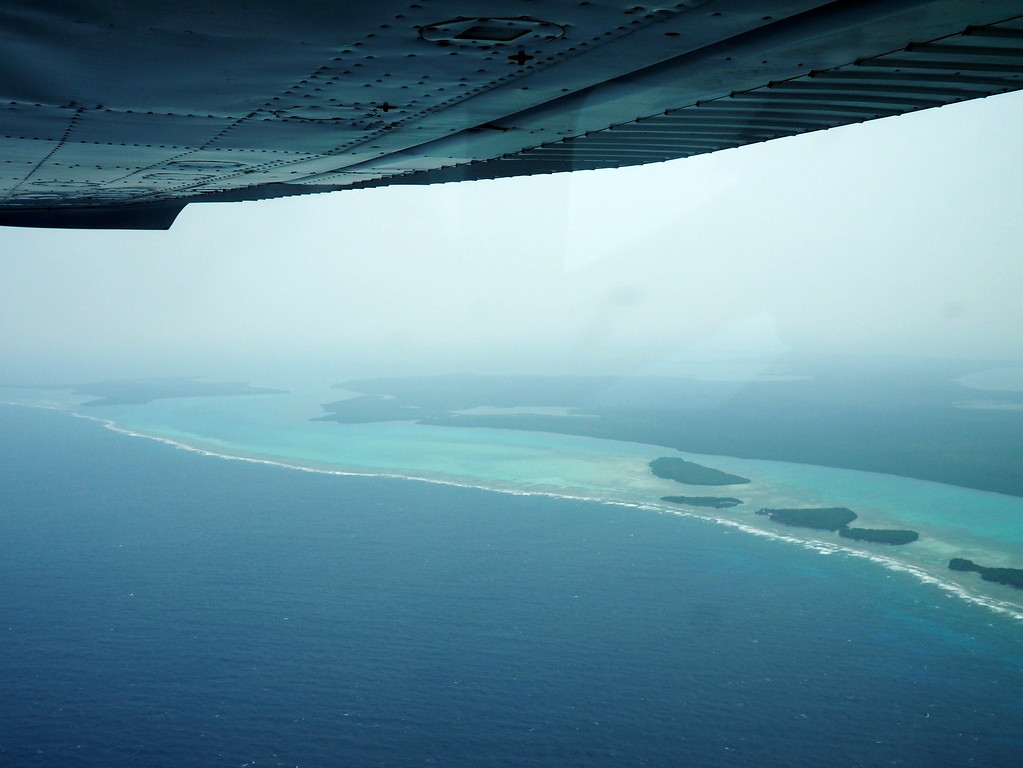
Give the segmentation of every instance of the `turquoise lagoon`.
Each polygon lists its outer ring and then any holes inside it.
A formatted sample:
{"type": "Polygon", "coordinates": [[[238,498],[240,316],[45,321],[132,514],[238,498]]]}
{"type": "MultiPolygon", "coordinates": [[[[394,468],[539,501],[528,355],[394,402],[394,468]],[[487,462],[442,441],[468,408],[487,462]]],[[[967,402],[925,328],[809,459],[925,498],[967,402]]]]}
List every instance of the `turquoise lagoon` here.
{"type": "Polygon", "coordinates": [[[1023,594],[1013,588],[981,581],[976,574],[960,574],[947,570],[948,559],[963,556],[989,566],[1023,567],[1023,498],[894,476],[810,465],[683,453],[652,445],[516,430],[422,426],[411,420],[354,425],[312,420],[323,413],[320,404],[338,399],[338,389],[323,389],[272,395],[218,396],[158,400],[144,405],[82,407],[91,397],[53,390],[6,390],[0,398],[8,403],[60,409],[105,422],[110,428],[224,458],[266,462],[308,471],[396,477],[481,488],[505,493],[551,495],[632,506],[649,512],[679,514],[729,526],[792,545],[810,547],[824,555],[862,558],[873,566],[914,573],[932,597],[961,597],[1023,621],[1023,594]],[[760,507],[845,506],[857,512],[860,526],[910,528],[921,532],[920,541],[900,547],[852,542],[830,533],[781,526],[753,513],[760,507]],[[751,484],[703,489],[653,477],[647,464],[658,456],[677,456],[751,479],[751,484]],[[743,499],[744,505],[726,510],[683,507],[661,503],[661,496],[728,494],[743,499]]]}

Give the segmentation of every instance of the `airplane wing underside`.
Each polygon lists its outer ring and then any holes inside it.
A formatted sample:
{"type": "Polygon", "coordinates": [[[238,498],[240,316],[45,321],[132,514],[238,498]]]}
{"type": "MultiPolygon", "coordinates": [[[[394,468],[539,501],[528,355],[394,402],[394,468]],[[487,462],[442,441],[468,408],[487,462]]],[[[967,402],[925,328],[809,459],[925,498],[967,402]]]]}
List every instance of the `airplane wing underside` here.
{"type": "Polygon", "coordinates": [[[624,166],[669,160],[1023,88],[1023,0],[865,0],[858,2],[691,0],[652,7],[601,0],[491,0],[347,3],[324,0],[140,3],[122,0],[62,0],[5,2],[0,3],[0,35],[6,51],[0,66],[0,224],[51,227],[165,229],[188,203],[251,200],[393,184],[422,184],[624,166]]]}

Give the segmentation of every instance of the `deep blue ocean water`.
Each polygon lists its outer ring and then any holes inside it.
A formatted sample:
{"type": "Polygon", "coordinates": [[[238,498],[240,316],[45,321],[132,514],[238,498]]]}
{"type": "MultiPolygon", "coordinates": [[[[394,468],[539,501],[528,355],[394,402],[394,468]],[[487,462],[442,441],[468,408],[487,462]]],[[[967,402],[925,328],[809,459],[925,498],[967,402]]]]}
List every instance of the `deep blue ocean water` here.
{"type": "Polygon", "coordinates": [[[119,434],[61,412],[0,406],[0,764],[15,766],[315,766],[622,766],[1017,766],[1023,764],[1023,627],[1015,621],[863,560],[817,552],[695,520],[591,502],[509,495],[402,480],[330,476],[210,457],[119,434]]]}

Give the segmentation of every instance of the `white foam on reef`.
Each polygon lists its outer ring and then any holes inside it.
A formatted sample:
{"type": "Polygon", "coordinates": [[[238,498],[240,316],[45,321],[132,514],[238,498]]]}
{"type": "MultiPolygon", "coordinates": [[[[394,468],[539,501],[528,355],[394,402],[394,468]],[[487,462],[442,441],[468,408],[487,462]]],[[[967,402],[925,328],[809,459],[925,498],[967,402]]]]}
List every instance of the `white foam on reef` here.
{"type": "MultiPolygon", "coordinates": [[[[814,539],[801,538],[790,534],[758,527],[739,520],[720,517],[705,513],[692,512],[646,503],[634,503],[600,499],[601,503],[671,514],[730,528],[759,537],[797,546],[824,556],[836,555],[852,557],[865,560],[891,571],[908,575],[927,585],[934,586],[949,596],[958,598],[1018,621],[1023,621],[1023,607],[1011,602],[976,593],[964,585],[950,580],[926,568],[892,557],[888,557],[841,544],[814,539]]],[[[578,498],[569,496],[561,496],[565,498],[578,498]]]]}
{"type": "Polygon", "coordinates": [[[812,539],[807,539],[750,525],[741,521],[687,512],[675,509],[666,509],[665,511],[682,516],[734,528],[750,534],[791,544],[825,555],[837,554],[867,560],[888,570],[907,574],[914,577],[922,583],[934,586],[951,595],[1019,621],[1023,621],[1023,607],[1015,604],[975,593],[962,585],[944,578],[922,567],[897,559],[839,544],[812,539]]]}
{"type": "MultiPolygon", "coordinates": [[[[474,478],[470,480],[425,474],[368,469],[317,467],[260,456],[231,453],[191,444],[180,439],[138,431],[121,426],[112,420],[71,411],[75,417],[97,422],[106,428],[123,435],[151,440],[176,448],[219,459],[247,462],[319,474],[358,477],[376,477],[482,490],[517,496],[546,497],[583,501],[672,515],[724,526],[749,534],[801,547],[824,556],[839,555],[867,560],[890,571],[906,574],[925,584],[938,588],[951,597],[958,598],[1018,621],[1023,621],[1023,606],[974,592],[964,585],[954,582],[931,570],[899,559],[841,544],[793,535],[787,532],[775,531],[732,518],[721,517],[705,511],[692,511],[657,503],[539,488],[530,489],[489,484],[474,478]]],[[[21,403],[4,403],[12,405],[67,411],[59,406],[21,403]]]]}

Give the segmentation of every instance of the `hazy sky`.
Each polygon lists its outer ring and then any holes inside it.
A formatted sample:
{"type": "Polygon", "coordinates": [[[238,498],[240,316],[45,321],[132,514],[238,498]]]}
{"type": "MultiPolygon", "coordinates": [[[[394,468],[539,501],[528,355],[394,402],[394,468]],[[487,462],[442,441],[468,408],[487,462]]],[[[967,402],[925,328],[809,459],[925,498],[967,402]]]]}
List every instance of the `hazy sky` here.
{"type": "Polygon", "coordinates": [[[709,355],[803,351],[902,353],[927,356],[1023,360],[1023,187],[1019,178],[1023,95],[1010,95],[642,168],[429,187],[378,189],[266,202],[189,206],[169,233],[0,230],[0,382],[79,380],[101,376],[204,375],[279,380],[281,371],[313,369],[330,378],[414,372],[672,372],[682,360],[709,355]]]}

